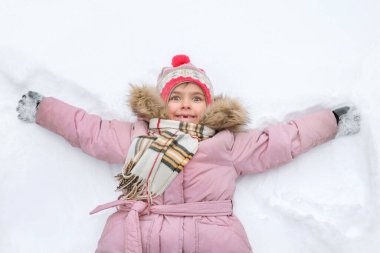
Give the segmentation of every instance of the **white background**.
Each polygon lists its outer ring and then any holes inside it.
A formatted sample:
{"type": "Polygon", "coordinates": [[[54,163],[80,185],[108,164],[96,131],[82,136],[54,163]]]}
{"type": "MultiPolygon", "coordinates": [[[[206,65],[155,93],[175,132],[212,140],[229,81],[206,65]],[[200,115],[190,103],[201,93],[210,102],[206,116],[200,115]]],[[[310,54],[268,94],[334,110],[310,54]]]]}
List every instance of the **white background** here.
{"type": "Polygon", "coordinates": [[[154,85],[161,68],[169,65],[174,54],[188,54],[194,64],[205,69],[213,83],[216,94],[223,93],[240,99],[250,112],[251,122],[249,127],[260,127],[289,119],[303,113],[323,107],[334,108],[343,104],[356,105],[362,114],[362,130],[358,135],[338,138],[305,154],[286,166],[258,175],[251,175],[239,180],[234,202],[234,211],[244,225],[255,253],[329,253],[378,252],[380,247],[379,195],[380,185],[378,155],[380,149],[379,122],[380,94],[378,86],[380,79],[380,2],[367,0],[332,0],[204,1],[198,0],[178,1],[172,0],[150,1],[106,1],[0,0],[0,252],[93,252],[107,216],[111,211],[89,216],[88,212],[98,204],[116,199],[114,175],[119,171],[121,165],[112,165],[96,160],[73,148],[60,137],[34,124],[28,124],[18,120],[15,108],[22,94],[29,90],[35,90],[47,96],[53,96],[107,118],[135,120],[125,103],[129,83],[148,83],[154,85]]]}

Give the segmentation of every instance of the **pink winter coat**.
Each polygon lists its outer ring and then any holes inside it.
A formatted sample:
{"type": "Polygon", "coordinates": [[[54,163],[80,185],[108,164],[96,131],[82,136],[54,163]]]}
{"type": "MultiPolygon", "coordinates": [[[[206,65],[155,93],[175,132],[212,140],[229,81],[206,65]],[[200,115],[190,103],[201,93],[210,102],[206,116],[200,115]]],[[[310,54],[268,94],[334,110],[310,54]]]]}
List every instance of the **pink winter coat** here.
{"type": "MultiPolygon", "coordinates": [[[[336,120],[330,110],[321,110],[285,124],[279,124],[267,127],[264,131],[254,130],[235,132],[225,130],[218,132],[215,136],[200,143],[198,150],[191,160],[162,195],[154,200],[154,205],[148,210],[145,202],[115,202],[108,205],[98,207],[96,211],[118,205],[117,211],[109,217],[98,244],[97,253],[147,252],[154,253],[193,253],[234,252],[238,253],[253,252],[243,227],[238,219],[233,213],[231,200],[234,193],[238,177],[245,174],[262,172],[290,161],[296,156],[314,147],[335,137],[337,129],[336,120]]],[[[46,98],[40,104],[36,120],[38,124],[64,137],[74,146],[82,149],[85,153],[110,163],[124,164],[131,141],[134,137],[147,134],[147,124],[144,120],[132,123],[115,120],[103,120],[97,116],[88,114],[84,111],[53,98],[46,98]]]]}

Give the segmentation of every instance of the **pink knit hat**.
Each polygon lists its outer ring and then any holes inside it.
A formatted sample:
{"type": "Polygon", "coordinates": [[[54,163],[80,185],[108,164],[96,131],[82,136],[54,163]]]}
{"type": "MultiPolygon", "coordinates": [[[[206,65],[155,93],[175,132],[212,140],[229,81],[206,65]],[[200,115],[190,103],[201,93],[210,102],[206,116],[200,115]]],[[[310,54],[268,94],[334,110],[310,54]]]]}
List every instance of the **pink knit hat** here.
{"type": "Polygon", "coordinates": [[[198,85],[203,91],[205,95],[207,104],[211,104],[213,100],[213,90],[212,85],[204,70],[196,67],[190,63],[189,57],[185,55],[177,55],[172,58],[172,67],[164,67],[161,72],[158,78],[157,86],[161,93],[161,96],[166,102],[172,91],[177,85],[188,82],[194,83],[198,85]]]}

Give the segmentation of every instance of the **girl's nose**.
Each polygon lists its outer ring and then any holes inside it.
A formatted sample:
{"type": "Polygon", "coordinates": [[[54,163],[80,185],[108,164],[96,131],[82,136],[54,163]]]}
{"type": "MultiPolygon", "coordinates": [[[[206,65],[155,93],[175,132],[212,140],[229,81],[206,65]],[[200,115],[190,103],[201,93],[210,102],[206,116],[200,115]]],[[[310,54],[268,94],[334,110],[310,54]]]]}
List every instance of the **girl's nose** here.
{"type": "Polygon", "coordinates": [[[189,109],[190,107],[190,103],[189,99],[186,99],[186,98],[182,100],[182,108],[184,108],[189,109]]]}

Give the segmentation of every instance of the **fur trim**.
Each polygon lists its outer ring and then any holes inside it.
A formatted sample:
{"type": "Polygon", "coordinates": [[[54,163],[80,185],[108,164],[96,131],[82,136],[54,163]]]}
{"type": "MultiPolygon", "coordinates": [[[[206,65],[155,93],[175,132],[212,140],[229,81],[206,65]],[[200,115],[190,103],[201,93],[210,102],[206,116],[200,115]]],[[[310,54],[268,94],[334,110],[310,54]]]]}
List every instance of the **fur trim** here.
{"type": "MultiPolygon", "coordinates": [[[[217,131],[228,130],[235,132],[241,130],[241,127],[248,123],[248,114],[237,99],[234,99],[223,96],[217,96],[214,101],[207,109],[200,122],[200,123],[217,131]]],[[[136,115],[138,117],[148,120],[152,118],[159,118],[168,119],[168,115],[166,106],[160,95],[159,90],[154,87],[145,85],[141,86],[137,86],[131,85],[131,90],[128,103],[132,110],[136,115]]]]}
{"type": "Polygon", "coordinates": [[[207,109],[205,113],[199,123],[209,127],[217,131],[227,129],[234,132],[241,130],[241,127],[248,123],[248,114],[237,99],[221,96],[219,96],[214,99],[214,101],[207,109]]]}
{"type": "Polygon", "coordinates": [[[131,85],[131,90],[129,98],[128,103],[133,113],[134,113],[139,117],[148,120],[152,118],[161,118],[168,119],[167,110],[163,100],[161,99],[160,94],[158,89],[154,87],[143,85],[142,87],[131,85]]]}

